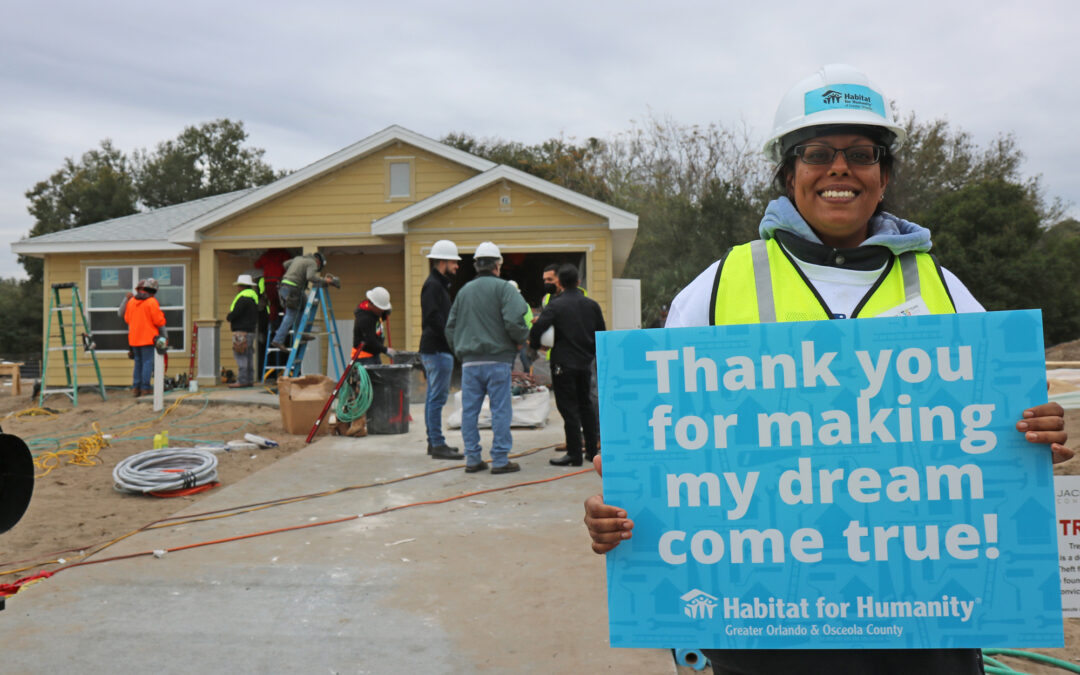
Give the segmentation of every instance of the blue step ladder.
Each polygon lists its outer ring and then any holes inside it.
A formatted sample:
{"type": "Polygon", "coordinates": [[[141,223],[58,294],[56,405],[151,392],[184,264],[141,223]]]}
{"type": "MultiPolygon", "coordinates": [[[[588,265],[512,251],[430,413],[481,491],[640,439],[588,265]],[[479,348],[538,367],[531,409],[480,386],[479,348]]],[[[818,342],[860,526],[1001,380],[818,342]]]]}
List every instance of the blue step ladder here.
{"type": "Polygon", "coordinates": [[[300,373],[301,366],[309,341],[318,336],[328,336],[328,353],[331,355],[335,373],[326,373],[337,381],[345,370],[344,354],[331,301],[325,286],[318,286],[308,293],[304,309],[299,319],[291,329],[288,340],[289,349],[283,350],[268,345],[264,356],[263,375],[264,382],[270,377],[297,377],[300,373]],[[316,326],[316,321],[321,321],[322,326],[316,326]],[[322,330],[313,331],[317,327],[322,330]]]}

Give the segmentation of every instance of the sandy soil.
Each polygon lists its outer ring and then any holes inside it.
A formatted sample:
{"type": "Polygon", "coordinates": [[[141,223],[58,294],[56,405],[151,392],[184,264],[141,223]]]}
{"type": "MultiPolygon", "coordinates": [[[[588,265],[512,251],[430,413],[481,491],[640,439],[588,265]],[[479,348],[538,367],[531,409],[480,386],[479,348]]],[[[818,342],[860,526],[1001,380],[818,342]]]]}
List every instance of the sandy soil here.
{"type": "Polygon", "coordinates": [[[78,552],[114,539],[196,503],[206,493],[185,497],[163,498],[119,493],[113,489],[112,470],[124,458],[152,448],[154,435],[167,429],[173,446],[191,446],[198,442],[242,440],[244,433],[252,433],[279,441],[280,448],[218,453],[218,480],[224,487],[305,446],[303,437],[284,434],[278,409],[264,406],[204,405],[205,397],[195,395],[173,410],[155,414],[149,404],[135,403],[129,392],[115,392],[104,403],[98,395],[80,392],[78,407],[72,407],[68,398],[54,395],[45,405],[59,412],[55,415],[18,416],[14,414],[37,405],[27,397],[0,397],[0,425],[5,433],[17,435],[26,441],[35,455],[59,449],[60,445],[94,433],[92,424],[96,422],[104,435],[113,435],[108,446],[98,450],[92,466],[68,465],[68,455],[51,462],[54,467],[36,479],[31,504],[17,526],[0,536],[0,583],[8,583],[42,569],[56,569],[56,558],[77,559],[78,552]],[[11,570],[27,568],[15,574],[2,574],[11,570]]]}

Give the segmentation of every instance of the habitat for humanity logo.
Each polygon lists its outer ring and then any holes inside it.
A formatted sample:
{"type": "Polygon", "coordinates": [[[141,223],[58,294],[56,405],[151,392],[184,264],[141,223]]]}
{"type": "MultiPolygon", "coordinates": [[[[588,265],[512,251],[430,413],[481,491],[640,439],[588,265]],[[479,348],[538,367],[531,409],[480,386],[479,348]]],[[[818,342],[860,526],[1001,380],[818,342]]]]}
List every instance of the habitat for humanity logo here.
{"type": "Polygon", "coordinates": [[[684,612],[690,619],[711,619],[713,616],[713,610],[718,604],[718,599],[715,597],[698,589],[694,589],[681,596],[681,600],[685,603],[684,612]]]}
{"type": "Polygon", "coordinates": [[[830,89],[822,94],[823,103],[828,104],[836,104],[840,102],[842,98],[842,94],[834,90],[830,89]]]}

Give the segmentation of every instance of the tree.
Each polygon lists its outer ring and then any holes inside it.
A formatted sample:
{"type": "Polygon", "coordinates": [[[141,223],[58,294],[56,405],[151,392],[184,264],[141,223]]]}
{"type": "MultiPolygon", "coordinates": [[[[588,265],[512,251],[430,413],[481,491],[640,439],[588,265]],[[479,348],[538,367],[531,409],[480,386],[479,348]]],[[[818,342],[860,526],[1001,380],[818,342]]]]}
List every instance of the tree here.
{"type": "MultiPolygon", "coordinates": [[[[28,236],[37,236],[131,214],[136,212],[136,194],[126,158],[108,139],[101,141],[101,148],[85,152],[78,162],[66,157],[61,168],[44,181],[39,182],[24,194],[31,201],[28,210],[36,220],[28,236]]],[[[43,264],[41,260],[19,255],[19,260],[32,280],[40,283],[43,264]]]]}
{"type": "Polygon", "coordinates": [[[41,283],[30,280],[0,279],[0,316],[4,317],[3,328],[0,332],[0,353],[10,357],[33,353],[40,354],[42,343],[42,333],[41,322],[42,316],[41,283]]]}
{"type": "Polygon", "coordinates": [[[157,208],[269,183],[283,175],[276,173],[262,158],[266,150],[241,146],[248,137],[242,121],[219,119],[196,126],[188,126],[175,139],[159,143],[154,152],[136,151],[133,162],[135,179],[140,203],[150,208],[157,208]]]}

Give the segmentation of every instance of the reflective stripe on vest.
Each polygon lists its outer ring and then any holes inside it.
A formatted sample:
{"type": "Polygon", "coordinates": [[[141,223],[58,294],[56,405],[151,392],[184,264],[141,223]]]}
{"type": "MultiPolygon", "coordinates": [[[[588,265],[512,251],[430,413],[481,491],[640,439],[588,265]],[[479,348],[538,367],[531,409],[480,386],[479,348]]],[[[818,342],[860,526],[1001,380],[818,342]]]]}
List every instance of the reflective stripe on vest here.
{"type": "MultiPolygon", "coordinates": [[[[759,240],[733,248],[723,262],[719,280],[714,288],[714,299],[711,320],[712,325],[725,325],[790,321],[822,320],[831,318],[814,290],[774,238],[767,241],[759,240]]],[[[955,313],[955,309],[933,258],[928,253],[906,253],[891,259],[869,296],[856,308],[853,318],[874,317],[906,302],[922,299],[931,314],[955,313]]]]}
{"type": "Polygon", "coordinates": [[[247,288],[235,296],[230,307],[229,312],[233,311],[237,302],[242,298],[245,297],[251,298],[258,305],[258,295],[253,289],[247,288]]]}

